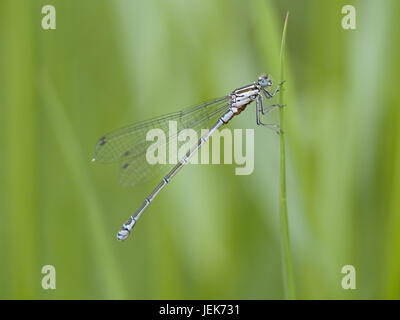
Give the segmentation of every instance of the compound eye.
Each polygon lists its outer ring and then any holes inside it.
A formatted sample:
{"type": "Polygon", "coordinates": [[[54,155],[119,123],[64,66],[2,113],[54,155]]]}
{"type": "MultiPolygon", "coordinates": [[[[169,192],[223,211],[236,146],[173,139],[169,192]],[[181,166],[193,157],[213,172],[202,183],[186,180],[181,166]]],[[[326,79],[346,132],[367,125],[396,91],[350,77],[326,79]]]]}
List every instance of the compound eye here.
{"type": "Polygon", "coordinates": [[[271,79],[265,78],[260,77],[259,84],[260,85],[266,87],[266,86],[270,86],[271,81],[269,80],[271,79]]]}

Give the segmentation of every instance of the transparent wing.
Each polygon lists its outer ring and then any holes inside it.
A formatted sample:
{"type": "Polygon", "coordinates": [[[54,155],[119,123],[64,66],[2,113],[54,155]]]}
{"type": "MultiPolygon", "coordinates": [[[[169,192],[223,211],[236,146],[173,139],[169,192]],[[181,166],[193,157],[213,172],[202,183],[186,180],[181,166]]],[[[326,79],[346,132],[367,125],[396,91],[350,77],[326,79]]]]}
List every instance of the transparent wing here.
{"type": "Polygon", "coordinates": [[[177,134],[184,129],[192,129],[198,134],[201,129],[208,129],[213,122],[224,112],[228,109],[229,96],[225,96],[217,99],[212,100],[184,110],[134,124],[114,131],[100,138],[96,146],[95,151],[94,160],[103,163],[120,162],[121,166],[119,176],[119,181],[122,185],[129,186],[133,186],[141,183],[159,174],[159,168],[167,169],[168,165],[153,165],[149,164],[146,158],[146,152],[150,146],[153,148],[158,148],[165,144],[166,153],[168,156],[168,148],[171,141],[175,140],[176,134],[169,132],[169,121],[176,121],[177,130],[177,134]],[[161,129],[165,135],[165,140],[156,141],[146,141],[146,135],[150,129],[161,129]]]}
{"type": "MultiPolygon", "coordinates": [[[[155,164],[153,165],[148,162],[146,156],[146,151],[151,147],[153,151],[163,145],[167,160],[170,161],[169,156],[169,149],[172,145],[173,138],[177,135],[167,135],[166,139],[168,143],[152,142],[147,141],[140,145],[137,149],[142,150],[145,144],[144,150],[141,153],[121,159],[121,165],[118,180],[121,185],[128,186],[134,186],[143,182],[147,181],[153,177],[161,175],[160,169],[162,169],[164,176],[176,162],[173,162],[168,165],[155,164]]],[[[183,128],[184,129],[191,128],[195,133],[196,137],[199,138],[201,129],[209,129],[219,116],[229,108],[227,102],[218,109],[200,119],[195,122],[193,122],[191,126],[183,128]]],[[[181,152],[186,153],[192,145],[181,146],[184,142],[175,141],[177,149],[181,152]]],[[[178,161],[180,160],[179,156],[175,159],[178,161]]],[[[178,133],[183,129],[178,128],[178,133]]],[[[196,139],[195,143],[197,143],[197,139],[196,139]]]]}

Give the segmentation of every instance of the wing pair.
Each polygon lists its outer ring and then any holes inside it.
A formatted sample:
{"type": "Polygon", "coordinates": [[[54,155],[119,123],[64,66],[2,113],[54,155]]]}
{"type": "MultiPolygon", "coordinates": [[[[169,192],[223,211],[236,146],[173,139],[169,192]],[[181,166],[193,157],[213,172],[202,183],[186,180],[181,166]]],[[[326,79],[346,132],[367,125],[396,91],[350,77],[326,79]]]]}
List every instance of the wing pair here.
{"type": "Polygon", "coordinates": [[[160,168],[166,168],[165,166],[149,164],[146,158],[146,152],[149,147],[156,148],[173,141],[176,135],[169,133],[169,121],[176,121],[177,125],[177,133],[184,129],[194,129],[199,138],[201,129],[209,129],[214,122],[229,108],[229,96],[224,96],[180,111],[130,125],[116,130],[100,138],[96,146],[93,161],[104,163],[108,163],[119,162],[121,165],[118,179],[120,184],[127,186],[134,186],[146,181],[158,174],[160,168]],[[146,141],[146,136],[148,131],[157,128],[164,131],[166,138],[164,141],[146,141]]]}

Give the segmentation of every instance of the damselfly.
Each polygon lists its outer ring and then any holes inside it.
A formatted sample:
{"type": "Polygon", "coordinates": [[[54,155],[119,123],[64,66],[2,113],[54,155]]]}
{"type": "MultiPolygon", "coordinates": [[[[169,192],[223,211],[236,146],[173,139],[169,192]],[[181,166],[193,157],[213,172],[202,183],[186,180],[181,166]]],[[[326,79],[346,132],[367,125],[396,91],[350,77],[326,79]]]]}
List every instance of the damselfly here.
{"type": "MultiPolygon", "coordinates": [[[[263,97],[270,100],[278,91],[283,82],[279,83],[271,93],[268,89],[273,85],[269,75],[259,77],[256,82],[234,90],[230,94],[178,112],[138,123],[119,129],[100,138],[96,146],[93,161],[104,162],[121,162],[119,181],[122,185],[135,185],[151,176],[152,166],[146,160],[146,151],[150,144],[146,139],[146,132],[153,128],[166,129],[169,121],[177,121],[179,131],[186,128],[191,128],[198,131],[211,121],[214,122],[212,126],[171,170],[145,199],[141,205],[122,226],[117,235],[118,240],[125,240],[141,215],[157,195],[170,181],[175,175],[190,159],[193,155],[210,137],[218,129],[244,110],[249,104],[255,101],[256,109],[256,121],[257,125],[268,127],[277,133],[281,133],[280,127],[275,124],[266,124],[261,121],[261,116],[273,110],[282,106],[275,103],[264,108],[263,97]]],[[[171,134],[166,138],[166,143],[174,138],[171,134]]]]}

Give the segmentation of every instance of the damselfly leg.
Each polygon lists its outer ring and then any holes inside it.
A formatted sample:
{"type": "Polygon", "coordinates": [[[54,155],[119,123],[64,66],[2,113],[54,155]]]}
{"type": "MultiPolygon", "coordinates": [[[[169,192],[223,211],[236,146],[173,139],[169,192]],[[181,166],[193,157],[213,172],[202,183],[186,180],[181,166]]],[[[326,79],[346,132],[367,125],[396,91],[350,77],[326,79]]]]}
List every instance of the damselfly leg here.
{"type": "Polygon", "coordinates": [[[258,96],[256,100],[256,121],[257,125],[266,127],[274,131],[275,133],[280,134],[282,133],[282,130],[281,130],[279,125],[275,124],[263,123],[261,120],[261,114],[265,115],[274,110],[278,108],[285,107],[286,105],[273,104],[265,108],[264,108],[263,104],[263,100],[261,96],[258,96]]]}
{"type": "Polygon", "coordinates": [[[261,88],[262,91],[264,95],[267,99],[269,99],[275,96],[280,90],[280,87],[286,82],[285,80],[281,82],[277,84],[277,85],[274,91],[271,93],[266,89],[265,88],[261,88]]]}

